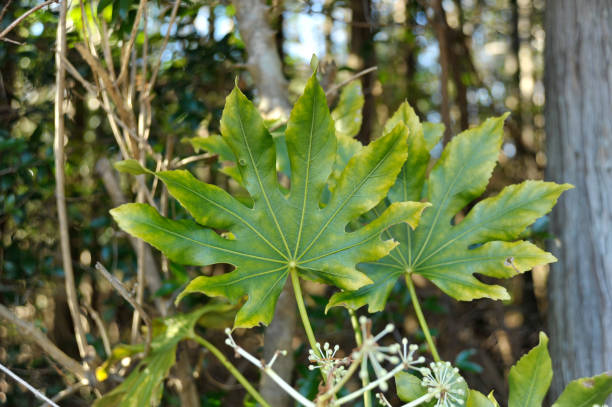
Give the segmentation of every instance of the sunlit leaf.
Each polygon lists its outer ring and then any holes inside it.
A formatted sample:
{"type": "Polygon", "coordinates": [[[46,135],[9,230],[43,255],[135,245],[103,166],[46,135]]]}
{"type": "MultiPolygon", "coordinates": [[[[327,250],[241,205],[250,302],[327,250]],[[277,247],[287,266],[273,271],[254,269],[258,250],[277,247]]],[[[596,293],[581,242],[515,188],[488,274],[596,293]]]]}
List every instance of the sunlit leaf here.
{"type": "Polygon", "coordinates": [[[572,186],[539,181],[528,181],[504,188],[497,196],[485,199],[475,205],[460,222],[453,222],[456,215],[484,192],[496,163],[503,137],[503,123],[506,115],[488,120],[478,127],[466,131],[452,139],[428,175],[429,152],[441,135],[440,130],[428,141],[414,111],[405,103],[386,125],[387,130],[395,123],[406,123],[409,129],[408,146],[408,158],[388,196],[390,202],[412,201],[422,199],[425,182],[428,188],[423,198],[433,206],[426,211],[414,232],[408,225],[395,225],[385,234],[401,243],[388,256],[376,262],[363,263],[357,267],[375,282],[354,292],[339,292],[331,298],[329,306],[342,305],[352,308],[357,308],[367,304],[370,312],[382,311],[397,279],[416,273],[428,279],[449,295],[458,300],[471,300],[479,298],[508,299],[509,295],[504,287],[482,282],[473,275],[478,274],[498,278],[509,278],[543,264],[556,261],[553,256],[527,241],[517,240],[523,230],[551,209],[562,192],[572,186]]]}
{"type": "Polygon", "coordinates": [[[539,336],[540,341],[538,345],[525,355],[511,368],[508,379],[509,385],[509,407],[541,407],[544,398],[549,388],[553,376],[552,367],[552,363],[547,348],[548,338],[542,331],[539,336]]]}
{"type": "Polygon", "coordinates": [[[128,173],[134,175],[139,175],[148,173],[149,171],[145,168],[136,160],[132,159],[120,161],[114,163],[113,165],[116,170],[123,173],[128,173]]]}
{"type": "Polygon", "coordinates": [[[395,379],[397,394],[400,399],[405,402],[409,402],[414,400],[422,396],[427,393],[427,389],[421,385],[421,380],[416,376],[406,372],[400,372],[395,375],[395,379]]]}
{"type": "Polygon", "coordinates": [[[496,407],[496,405],[486,396],[479,392],[475,390],[470,389],[468,393],[468,397],[465,406],[468,407],[496,407]]]}
{"type": "Polygon", "coordinates": [[[553,405],[553,407],[590,407],[596,404],[600,405],[604,405],[609,395],[612,394],[612,373],[604,373],[593,377],[577,379],[569,383],[558,399],[553,405]]]}
{"type": "Polygon", "coordinates": [[[347,232],[346,225],[374,207],[385,197],[406,158],[407,142],[407,128],[401,124],[362,150],[350,160],[339,177],[335,188],[326,205],[321,209],[321,197],[336,157],[336,135],[324,92],[313,75],[291,113],[285,135],[291,170],[291,189],[288,195],[283,194],[278,182],[274,142],[255,107],[237,88],[228,96],[221,123],[221,133],[236,157],[244,186],[253,200],[253,207],[248,207],[217,186],[203,183],[184,170],[157,173],[170,192],[195,219],[177,221],[164,218],[148,205],[128,204],[112,210],[112,214],[122,229],[152,244],[177,263],[195,265],[226,263],[234,265],[236,269],[227,274],[210,277],[201,276],[192,281],[179,298],[193,292],[225,297],[234,302],[247,297],[235,320],[235,327],[250,327],[271,322],[276,302],[292,269],[304,278],[354,291],[372,281],[354,267],[359,263],[376,260],[388,254],[397,244],[391,240],[381,240],[381,233],[391,225],[406,222],[414,226],[427,204],[414,202],[393,203],[377,218],[361,228],[347,232]],[[231,232],[233,239],[222,237],[218,230],[231,232]]]}

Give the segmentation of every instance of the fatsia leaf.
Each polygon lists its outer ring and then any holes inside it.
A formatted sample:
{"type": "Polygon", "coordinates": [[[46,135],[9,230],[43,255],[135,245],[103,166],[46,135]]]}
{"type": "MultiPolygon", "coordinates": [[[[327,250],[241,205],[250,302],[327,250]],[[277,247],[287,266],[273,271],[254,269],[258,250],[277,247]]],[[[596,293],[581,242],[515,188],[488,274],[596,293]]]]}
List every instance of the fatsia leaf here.
{"type": "Polygon", "coordinates": [[[358,133],[361,127],[362,119],[362,110],[364,103],[364,98],[360,81],[356,80],[343,87],[338,103],[331,114],[335,124],[336,134],[337,138],[354,138],[358,133]]]}
{"type": "Polygon", "coordinates": [[[421,379],[414,375],[406,372],[400,372],[395,375],[395,379],[397,394],[400,399],[405,402],[409,402],[414,400],[422,396],[427,393],[427,389],[421,385],[421,379]]]}
{"type": "Polygon", "coordinates": [[[193,148],[196,152],[205,151],[212,153],[217,154],[222,161],[236,161],[232,151],[224,140],[220,135],[210,135],[206,137],[201,137],[201,136],[183,139],[183,142],[187,142],[191,144],[193,148]]]}
{"type": "Polygon", "coordinates": [[[539,344],[520,359],[510,370],[508,381],[509,381],[509,407],[540,407],[551,383],[553,374],[551,360],[547,349],[548,337],[541,331],[539,338],[539,344]]]}
{"type": "Polygon", "coordinates": [[[600,405],[604,405],[609,395],[612,394],[612,372],[608,372],[593,377],[577,379],[569,383],[555,403],[554,402],[553,407],[590,407],[596,404],[600,405]]]}
{"type": "MultiPolygon", "coordinates": [[[[136,407],[158,405],[163,391],[163,382],[175,361],[176,348],[179,342],[194,335],[194,326],[203,315],[215,309],[206,306],[189,313],[162,319],[160,332],[156,334],[152,343],[150,354],[140,362],[121,384],[95,402],[93,407],[136,407]]],[[[134,353],[135,347],[120,346],[114,351],[109,363],[134,353]]],[[[95,372],[98,377],[104,376],[100,371],[95,372]]],[[[141,344],[140,350],[144,349],[141,344]]]]}
{"type": "Polygon", "coordinates": [[[502,286],[482,283],[473,274],[479,274],[497,278],[508,278],[531,269],[535,266],[556,261],[553,256],[527,241],[517,240],[521,232],[540,217],[551,210],[561,193],[572,186],[538,181],[528,181],[504,188],[497,196],[485,199],[475,205],[460,223],[453,224],[454,217],[463,208],[483,193],[496,163],[503,136],[503,123],[506,116],[487,120],[480,126],[466,131],[452,139],[426,178],[428,151],[435,140],[427,141],[415,114],[407,105],[389,121],[407,124],[411,131],[408,140],[408,158],[388,196],[391,202],[420,199],[427,181],[425,200],[432,204],[414,232],[406,225],[395,225],[386,233],[401,244],[387,256],[376,262],[366,262],[358,267],[375,282],[354,292],[339,292],[331,298],[329,306],[342,305],[355,308],[368,304],[370,313],[382,310],[397,279],[415,272],[430,280],[447,294],[458,300],[471,300],[479,298],[506,299],[510,296],[502,286]]]}
{"type": "Polygon", "coordinates": [[[468,397],[466,401],[466,407],[497,407],[491,400],[481,393],[475,390],[470,389],[468,393],[468,397]]]}
{"type": "Polygon", "coordinates": [[[146,174],[149,171],[141,165],[137,160],[131,159],[115,162],[113,165],[117,171],[134,175],[146,174]]]}
{"type": "Polygon", "coordinates": [[[248,297],[235,318],[235,327],[250,327],[271,322],[276,302],[291,270],[304,278],[354,291],[372,281],[354,267],[359,263],[376,260],[388,254],[398,244],[390,240],[381,241],[381,233],[391,225],[404,222],[415,225],[426,204],[414,202],[394,203],[379,217],[357,230],[346,232],[347,224],[372,208],[384,198],[406,158],[406,127],[400,124],[353,157],[339,177],[336,187],[325,206],[321,208],[320,199],[334,163],[336,147],[334,124],[328,109],[324,92],[313,75],[292,111],[285,134],[291,169],[291,189],[288,195],[283,194],[278,184],[274,143],[255,107],[237,88],[228,96],[221,122],[221,134],[236,156],[244,185],[253,200],[253,207],[247,207],[219,187],[199,182],[187,171],[170,171],[157,173],[172,194],[196,220],[167,220],[149,206],[141,204],[127,204],[111,211],[121,228],[160,249],[174,262],[193,265],[227,263],[236,266],[231,273],[210,277],[201,276],[193,280],[179,297],[196,292],[212,296],[223,296],[234,302],[248,297]],[[232,238],[222,237],[216,230],[230,231],[232,238]]]}

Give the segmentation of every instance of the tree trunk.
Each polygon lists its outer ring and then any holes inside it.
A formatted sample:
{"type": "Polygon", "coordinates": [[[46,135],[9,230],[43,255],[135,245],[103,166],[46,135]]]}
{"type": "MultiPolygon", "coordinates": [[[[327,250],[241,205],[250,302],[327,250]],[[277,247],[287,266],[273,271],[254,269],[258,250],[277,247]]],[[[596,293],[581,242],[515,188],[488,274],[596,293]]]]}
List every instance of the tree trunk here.
{"type": "Polygon", "coordinates": [[[612,174],[612,36],[612,2],[604,0],[559,0],[548,4],[545,17],[546,39],[545,61],[546,65],[546,116],[548,155],[547,177],[556,181],[572,183],[576,188],[561,199],[553,214],[553,232],[560,243],[552,249],[560,261],[553,266],[549,281],[551,352],[555,374],[553,379],[552,396],[558,395],[569,381],[579,377],[589,376],[612,370],[612,174]]]}
{"type": "Polygon", "coordinates": [[[441,110],[442,120],[445,126],[445,131],[443,139],[444,144],[449,143],[452,133],[452,125],[450,113],[450,98],[448,90],[448,85],[450,68],[449,65],[450,53],[447,33],[445,28],[446,26],[445,12],[442,6],[442,0],[434,0],[432,6],[434,11],[433,22],[434,28],[439,46],[439,61],[441,68],[440,80],[441,98],[441,110]]]}
{"type": "MultiPolygon", "coordinates": [[[[360,63],[357,67],[357,71],[369,68],[376,65],[376,58],[375,47],[373,39],[374,33],[374,28],[371,16],[372,0],[350,0],[350,6],[352,14],[352,19],[350,43],[350,52],[359,58],[360,63]]],[[[364,92],[364,105],[362,111],[363,116],[361,129],[356,137],[364,145],[369,143],[371,136],[372,129],[376,115],[375,108],[375,95],[371,92],[375,82],[375,75],[364,75],[361,79],[364,92]]]]}

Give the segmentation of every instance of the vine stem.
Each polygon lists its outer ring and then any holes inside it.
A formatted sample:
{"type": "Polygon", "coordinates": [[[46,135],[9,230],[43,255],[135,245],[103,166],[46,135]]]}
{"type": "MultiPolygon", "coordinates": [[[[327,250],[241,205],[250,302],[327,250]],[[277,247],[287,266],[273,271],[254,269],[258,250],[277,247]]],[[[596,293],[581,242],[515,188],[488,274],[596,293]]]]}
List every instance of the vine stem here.
{"type": "Polygon", "coordinates": [[[411,274],[407,273],[405,278],[410,294],[412,303],[420,325],[423,331],[431,353],[436,362],[442,361],[441,360],[436,347],[434,343],[428,326],[421,308],[416,292],[414,285],[411,278],[411,274]]]}
{"type": "Polygon", "coordinates": [[[199,343],[211,352],[227,369],[257,402],[263,407],[271,407],[263,398],[260,394],[230,361],[226,358],[224,354],[210,342],[198,335],[193,335],[192,339],[199,343]]]}
{"type": "MultiPolygon", "coordinates": [[[[351,324],[355,334],[355,338],[357,346],[361,346],[363,341],[362,335],[360,329],[357,317],[353,309],[348,309],[351,321],[351,324]]],[[[367,390],[363,395],[364,403],[364,407],[372,407],[371,393],[367,390]]],[[[362,387],[367,387],[369,383],[369,375],[364,375],[361,378],[362,383],[362,387]]]]}
{"type": "MultiPolygon", "coordinates": [[[[297,271],[296,267],[290,267],[290,274],[296,300],[299,313],[311,348],[314,352],[319,352],[316,345],[317,341],[316,341],[312,327],[310,323],[306,309],[297,271]]],[[[324,355],[319,355],[322,357],[324,355]]]]}

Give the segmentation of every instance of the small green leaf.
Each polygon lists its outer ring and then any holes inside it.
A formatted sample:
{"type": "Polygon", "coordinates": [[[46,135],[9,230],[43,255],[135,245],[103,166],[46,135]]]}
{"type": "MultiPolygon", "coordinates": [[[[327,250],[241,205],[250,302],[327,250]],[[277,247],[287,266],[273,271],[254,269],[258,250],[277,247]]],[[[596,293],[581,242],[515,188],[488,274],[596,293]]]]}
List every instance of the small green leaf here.
{"type": "Polygon", "coordinates": [[[474,349],[467,349],[460,352],[456,357],[454,365],[458,367],[459,369],[464,371],[478,373],[482,373],[483,369],[480,365],[476,363],[469,360],[471,356],[475,355],[478,352],[474,349]]]}
{"type": "MultiPolygon", "coordinates": [[[[158,405],[162,396],[164,379],[175,362],[176,349],[179,342],[194,335],[193,328],[200,318],[212,309],[206,306],[190,313],[171,317],[161,320],[162,326],[161,332],[155,336],[151,346],[151,351],[126,378],[122,383],[94,403],[93,407],[136,407],[158,405]]],[[[114,362],[130,355],[135,351],[143,349],[143,345],[127,347],[122,345],[112,352],[111,361],[114,362]]],[[[102,374],[99,368],[96,373],[100,378],[102,374]]]]}
{"type": "Polygon", "coordinates": [[[354,138],[358,133],[361,127],[362,119],[362,109],[365,101],[362,90],[361,82],[356,80],[343,87],[338,103],[332,112],[331,115],[335,123],[336,135],[339,138],[354,138]]]}
{"type": "Polygon", "coordinates": [[[123,173],[128,173],[134,175],[139,175],[143,174],[152,173],[148,169],[144,168],[137,160],[131,159],[120,161],[114,163],[113,165],[116,170],[123,173]]]}
{"type": "Polygon", "coordinates": [[[190,143],[196,152],[203,151],[209,152],[218,155],[221,161],[235,161],[235,157],[229,146],[221,136],[217,135],[211,135],[207,137],[194,137],[185,139],[182,141],[190,143]]]}
{"type": "Polygon", "coordinates": [[[421,385],[421,380],[417,377],[413,375],[406,372],[399,372],[395,377],[397,392],[398,397],[405,402],[409,402],[414,400],[422,396],[427,393],[427,389],[421,385]]]}
{"type": "Polygon", "coordinates": [[[612,371],[588,378],[582,378],[570,382],[552,407],[591,407],[596,404],[600,405],[604,405],[609,395],[612,394],[612,371]]]}
{"type": "Polygon", "coordinates": [[[509,375],[509,407],[541,407],[542,402],[549,388],[553,376],[551,360],[547,349],[548,337],[541,331],[539,344],[528,353],[521,358],[511,369],[509,375]]]}
{"type": "Polygon", "coordinates": [[[439,142],[443,135],[445,130],[444,124],[440,123],[435,123],[426,122],[422,123],[424,135],[428,149],[431,150],[439,142]]]}
{"type": "Polygon", "coordinates": [[[487,397],[481,393],[475,390],[470,389],[468,395],[465,407],[496,407],[496,405],[487,397]]]}

